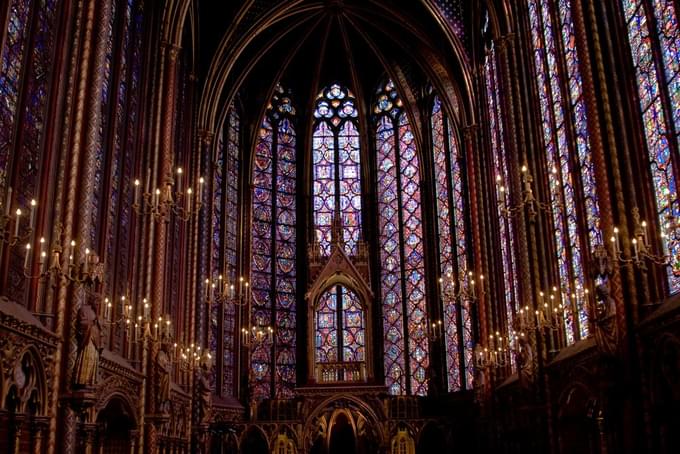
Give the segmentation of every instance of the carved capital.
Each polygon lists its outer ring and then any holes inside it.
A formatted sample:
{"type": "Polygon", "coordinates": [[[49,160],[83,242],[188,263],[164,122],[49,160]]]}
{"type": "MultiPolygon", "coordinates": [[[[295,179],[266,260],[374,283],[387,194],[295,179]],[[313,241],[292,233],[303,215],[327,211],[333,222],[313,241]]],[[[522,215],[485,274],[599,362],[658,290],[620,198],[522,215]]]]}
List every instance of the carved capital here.
{"type": "Polygon", "coordinates": [[[198,136],[201,143],[207,146],[211,145],[214,138],[214,133],[205,129],[199,129],[198,132],[198,136]]]}
{"type": "Polygon", "coordinates": [[[463,132],[464,138],[466,142],[475,140],[474,139],[476,134],[479,129],[479,125],[475,124],[471,124],[463,127],[463,132]]]}
{"type": "Polygon", "coordinates": [[[166,41],[162,41],[161,44],[161,48],[167,55],[170,61],[176,61],[178,54],[181,49],[181,47],[172,43],[170,43],[166,41]]]}

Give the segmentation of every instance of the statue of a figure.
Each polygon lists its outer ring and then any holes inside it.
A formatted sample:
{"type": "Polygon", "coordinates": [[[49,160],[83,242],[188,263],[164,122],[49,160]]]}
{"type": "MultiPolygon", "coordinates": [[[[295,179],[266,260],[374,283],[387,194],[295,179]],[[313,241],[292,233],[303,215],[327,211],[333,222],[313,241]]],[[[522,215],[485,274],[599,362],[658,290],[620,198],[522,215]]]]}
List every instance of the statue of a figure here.
{"type": "Polygon", "coordinates": [[[596,300],[594,309],[595,333],[595,339],[598,347],[603,354],[612,356],[616,355],[618,336],[616,321],[616,306],[615,301],[610,294],[610,288],[608,282],[606,281],[596,286],[596,300]]]}
{"type": "Polygon", "coordinates": [[[155,366],[157,391],[156,400],[159,413],[168,413],[167,403],[169,400],[170,382],[171,366],[171,361],[167,351],[168,347],[167,343],[162,343],[159,351],[156,356],[155,366]]]}
{"type": "Polygon", "coordinates": [[[197,370],[196,385],[196,389],[198,401],[198,423],[201,424],[207,423],[210,417],[212,404],[212,390],[209,377],[209,370],[207,362],[203,362],[197,370]]]}
{"type": "Polygon", "coordinates": [[[74,374],[74,384],[83,387],[96,385],[98,367],[101,350],[101,329],[98,318],[98,306],[96,301],[91,303],[83,303],[77,313],[76,338],[78,345],[77,358],[76,358],[74,374]]]}
{"type": "Polygon", "coordinates": [[[529,387],[530,383],[533,382],[533,355],[530,343],[528,338],[524,336],[520,336],[518,339],[518,349],[516,354],[516,358],[518,370],[518,378],[521,387],[525,388],[529,387]]]}

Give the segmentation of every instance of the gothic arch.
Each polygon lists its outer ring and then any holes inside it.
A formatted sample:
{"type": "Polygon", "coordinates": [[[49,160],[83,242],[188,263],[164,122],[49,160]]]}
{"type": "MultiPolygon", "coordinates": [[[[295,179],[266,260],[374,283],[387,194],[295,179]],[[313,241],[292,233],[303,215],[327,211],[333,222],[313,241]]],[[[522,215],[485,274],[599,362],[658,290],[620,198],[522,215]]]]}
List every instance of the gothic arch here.
{"type": "Polygon", "coordinates": [[[100,392],[95,407],[98,414],[108,406],[110,402],[116,399],[120,400],[134,421],[136,426],[138,420],[137,407],[132,399],[135,394],[131,390],[123,381],[114,377],[113,376],[99,385],[100,392]]]}
{"type": "Polygon", "coordinates": [[[3,392],[2,406],[0,408],[9,410],[15,413],[29,413],[35,416],[42,416],[46,414],[47,408],[47,383],[44,363],[39,351],[34,346],[29,346],[20,353],[11,368],[7,372],[6,381],[0,378],[3,392]]]}
{"type": "Polygon", "coordinates": [[[265,448],[268,452],[271,445],[269,438],[265,432],[262,428],[256,425],[251,425],[242,435],[238,443],[239,449],[243,449],[247,448],[252,449],[252,446],[249,446],[249,443],[261,443],[265,448]]]}
{"type": "Polygon", "coordinates": [[[307,416],[302,432],[304,449],[309,450],[319,436],[325,437],[326,447],[330,436],[330,426],[340,412],[351,415],[350,421],[357,432],[359,418],[363,418],[364,430],[373,432],[377,443],[382,446],[386,444],[387,440],[386,436],[387,432],[383,422],[386,418],[382,411],[382,403],[378,406],[372,406],[358,397],[347,395],[341,397],[333,396],[328,398],[319,403],[307,416]]]}
{"type": "MultiPolygon", "coordinates": [[[[251,5],[247,3],[237,12],[234,24],[224,35],[209,68],[200,103],[198,121],[199,128],[211,131],[215,130],[220,110],[220,105],[228,105],[239,89],[243,78],[231,87],[227,88],[227,83],[238,61],[255,38],[269,28],[284,20],[296,18],[289,30],[306,24],[314,16],[323,10],[323,4],[301,5],[297,1],[274,8],[255,20],[254,24],[246,24],[244,20],[251,5]],[[243,33],[244,26],[247,31],[243,33]],[[235,36],[240,32],[240,37],[235,36]]],[[[466,117],[471,119],[474,105],[472,72],[463,46],[459,39],[450,32],[434,8],[430,4],[424,5],[432,13],[434,20],[440,22],[443,30],[449,40],[448,44],[457,63],[455,74],[450,73],[446,66],[440,63],[441,58],[426,46],[430,43],[419,29],[411,24],[408,18],[379,4],[381,14],[389,21],[400,24],[422,42],[416,57],[417,64],[435,84],[437,89],[442,95],[448,111],[453,111],[455,93],[458,93],[456,81],[461,80],[466,96],[458,97],[465,100],[463,112],[467,113],[466,117]]],[[[412,101],[405,89],[404,79],[399,73],[390,74],[397,81],[400,91],[408,102],[412,101]]],[[[387,70],[394,67],[386,56],[382,54],[377,46],[369,44],[387,70]]],[[[245,70],[244,77],[253,70],[254,64],[249,64],[245,70]]],[[[418,143],[422,146],[422,139],[416,133],[418,143]]],[[[266,47],[270,48],[276,43],[269,43],[266,47]]],[[[348,17],[347,22],[352,24],[352,18],[348,17]]],[[[410,117],[419,120],[413,113],[410,117]]],[[[284,65],[290,64],[290,57],[284,65]]],[[[286,68],[280,68],[279,75],[286,68]]],[[[261,58],[265,52],[259,52],[261,58]]]]}

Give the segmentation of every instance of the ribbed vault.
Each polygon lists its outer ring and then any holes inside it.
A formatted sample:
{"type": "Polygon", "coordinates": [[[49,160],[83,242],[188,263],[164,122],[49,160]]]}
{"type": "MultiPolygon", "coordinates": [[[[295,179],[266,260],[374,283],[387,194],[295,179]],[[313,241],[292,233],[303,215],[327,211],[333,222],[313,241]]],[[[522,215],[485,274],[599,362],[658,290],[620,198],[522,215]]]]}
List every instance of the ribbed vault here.
{"type": "Polygon", "coordinates": [[[461,105],[459,125],[470,124],[472,100],[472,72],[462,44],[450,31],[429,1],[387,0],[337,0],[315,1],[306,0],[286,1],[259,0],[241,2],[241,7],[229,6],[232,17],[224,17],[224,9],[204,1],[199,3],[199,18],[201,33],[200,80],[204,81],[198,123],[201,129],[214,132],[221,124],[227,107],[238,94],[243,105],[257,107],[247,109],[245,122],[257,125],[275,85],[279,81],[296,95],[296,105],[302,116],[308,114],[318,91],[331,82],[338,82],[352,88],[362,104],[359,111],[365,119],[374,90],[383,77],[392,78],[406,103],[409,115],[420,125],[419,113],[415,102],[417,91],[429,83],[440,93],[448,110],[452,113],[454,103],[461,105]],[[219,32],[220,14],[226,29],[219,32]],[[210,26],[202,27],[206,20],[210,26]],[[210,41],[219,42],[216,47],[210,41]]]}

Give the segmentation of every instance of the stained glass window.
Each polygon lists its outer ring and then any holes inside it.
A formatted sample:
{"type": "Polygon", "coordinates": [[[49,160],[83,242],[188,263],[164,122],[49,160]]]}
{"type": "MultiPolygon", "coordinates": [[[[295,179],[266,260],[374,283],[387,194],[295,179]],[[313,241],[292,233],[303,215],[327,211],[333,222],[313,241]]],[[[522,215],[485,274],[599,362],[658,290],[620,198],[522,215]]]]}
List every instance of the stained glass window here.
{"type": "Polygon", "coordinates": [[[296,135],[293,123],[295,112],[289,94],[278,84],[261,125],[256,142],[253,167],[252,244],[251,278],[253,291],[253,304],[252,323],[256,325],[275,327],[274,343],[261,343],[253,347],[251,358],[253,398],[260,399],[272,397],[285,398],[291,397],[295,385],[296,275],[295,259],[296,251],[295,225],[296,219],[296,135]]]}
{"type": "Polygon", "coordinates": [[[584,270],[587,251],[601,243],[599,224],[599,209],[596,197],[594,172],[587,129],[587,111],[584,100],[572,18],[570,1],[560,0],[528,0],[534,63],[537,79],[546,164],[551,174],[548,181],[560,281],[558,298],[561,302],[565,323],[565,334],[568,345],[589,335],[588,308],[584,297],[571,298],[572,295],[582,296],[586,285],[584,270]],[[564,86],[569,88],[562,92],[564,86]]]}
{"type": "Polygon", "coordinates": [[[429,364],[428,343],[426,328],[427,318],[420,183],[419,157],[412,129],[394,84],[391,80],[379,88],[374,109],[376,124],[377,169],[380,255],[381,271],[381,290],[384,322],[385,352],[384,356],[386,381],[390,393],[421,395],[427,394],[426,370],[429,364]]]}
{"type": "MultiPolygon", "coordinates": [[[[214,162],[212,190],[212,250],[211,267],[213,271],[213,279],[222,279],[222,282],[233,283],[237,278],[237,243],[238,201],[239,135],[240,121],[238,112],[233,104],[228,109],[223,127],[217,135],[216,152],[214,162]]],[[[222,376],[217,379],[222,385],[221,395],[233,395],[234,386],[234,358],[235,308],[233,304],[217,305],[211,306],[210,323],[210,346],[212,351],[216,351],[222,355],[221,362],[222,376]]]]}
{"type": "Polygon", "coordinates": [[[662,239],[664,253],[671,255],[672,267],[668,267],[668,283],[671,294],[680,291],[680,232],[669,223],[671,217],[680,217],[680,202],[677,189],[678,153],[680,146],[680,27],[678,23],[679,5],[671,0],[622,0],[634,67],[636,73],[640,108],[648,153],[649,166],[656,205],[657,218],[663,234],[662,239]]]}
{"type": "Polygon", "coordinates": [[[315,361],[319,363],[348,362],[363,362],[365,358],[365,324],[363,308],[357,295],[351,290],[342,286],[335,286],[322,294],[317,305],[314,321],[315,325],[315,348],[316,352],[315,361]]]}
{"type": "Polygon", "coordinates": [[[431,116],[431,125],[438,235],[439,245],[439,264],[442,281],[444,334],[448,387],[449,391],[457,391],[463,388],[471,389],[473,376],[473,340],[470,299],[463,299],[460,304],[449,296],[453,293],[452,283],[467,279],[467,254],[465,214],[465,196],[463,192],[463,174],[456,132],[453,124],[443,110],[440,98],[435,95],[431,116]]]}
{"type": "MultiPolygon", "coordinates": [[[[4,36],[0,66],[0,193],[4,205],[8,188],[13,186],[13,204],[26,208],[31,199],[38,197],[45,128],[48,121],[47,110],[54,56],[57,11],[60,5],[59,0],[8,1],[6,29],[0,32],[0,36],[4,36]],[[12,155],[21,159],[11,159],[12,155]]],[[[25,302],[27,295],[23,267],[23,254],[16,248],[10,252],[10,262],[7,286],[2,293],[17,302],[25,302]]]]}
{"type": "Polygon", "coordinates": [[[333,84],[318,95],[314,112],[315,124],[313,136],[313,194],[315,230],[316,239],[323,255],[330,255],[331,229],[333,219],[340,219],[342,223],[342,233],[346,254],[356,255],[361,228],[361,192],[359,135],[358,131],[356,102],[351,91],[337,84],[333,84]]]}
{"type": "MultiPolygon", "coordinates": [[[[484,67],[486,87],[486,95],[489,123],[490,141],[492,154],[494,177],[500,184],[496,185],[496,199],[500,201],[504,198],[504,186],[509,181],[508,160],[504,139],[504,132],[502,118],[503,111],[500,99],[500,91],[495,48],[492,43],[487,54],[484,67]]],[[[513,338],[515,316],[519,299],[517,264],[516,252],[513,246],[514,230],[515,226],[511,219],[503,215],[503,205],[497,204],[497,213],[499,225],[498,234],[503,272],[504,306],[509,337],[513,338]]]]}

